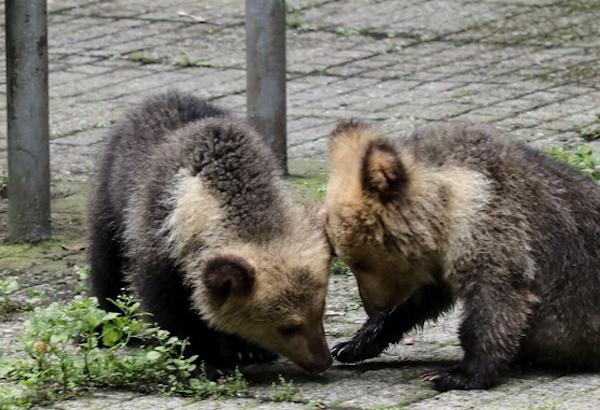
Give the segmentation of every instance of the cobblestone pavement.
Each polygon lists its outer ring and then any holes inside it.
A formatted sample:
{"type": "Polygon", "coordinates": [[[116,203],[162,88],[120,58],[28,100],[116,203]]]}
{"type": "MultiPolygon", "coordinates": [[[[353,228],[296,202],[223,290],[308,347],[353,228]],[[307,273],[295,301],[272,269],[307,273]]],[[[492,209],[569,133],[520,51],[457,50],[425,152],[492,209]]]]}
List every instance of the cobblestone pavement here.
{"type": "MultiPolygon", "coordinates": [[[[326,135],[340,118],[358,117],[382,124],[390,132],[405,132],[424,122],[462,120],[492,123],[515,136],[540,146],[580,143],[578,128],[593,123],[600,110],[600,1],[596,0],[298,0],[289,2],[288,59],[289,154],[293,173],[326,168],[326,135]]],[[[49,0],[51,142],[55,231],[58,241],[82,241],[83,198],[104,131],[124,110],[147,95],[173,87],[205,96],[243,116],[245,97],[243,1],[236,0],[114,0],[49,0]]],[[[52,409],[292,409],[314,407],[314,402],[337,409],[387,408],[510,409],[600,409],[600,376],[589,374],[558,374],[529,370],[513,370],[502,385],[489,391],[437,393],[417,377],[424,370],[441,362],[459,360],[461,353],[455,334],[458,313],[414,335],[414,344],[397,346],[380,358],[358,366],[337,365],[320,378],[309,378],[285,363],[249,368],[246,374],[257,397],[271,397],[271,383],[279,373],[295,381],[307,403],[275,403],[264,398],[195,402],[120,392],[101,392],[91,397],[54,404],[52,409]]],[[[83,259],[76,251],[56,252],[38,247],[16,248],[0,248],[0,272],[17,271],[28,286],[46,286],[51,297],[68,297],[71,265],[83,259]],[[20,253],[37,256],[37,262],[24,262],[18,258],[20,253]]],[[[333,276],[325,326],[332,342],[351,335],[364,318],[351,277],[333,276]]],[[[0,75],[0,176],[6,175],[6,102],[5,77],[0,75]]],[[[21,325],[18,316],[0,323],[0,355],[8,352],[21,325]]],[[[6,222],[6,201],[0,198],[0,237],[6,222]]],[[[5,71],[5,55],[0,54],[0,73],[5,71]]]]}

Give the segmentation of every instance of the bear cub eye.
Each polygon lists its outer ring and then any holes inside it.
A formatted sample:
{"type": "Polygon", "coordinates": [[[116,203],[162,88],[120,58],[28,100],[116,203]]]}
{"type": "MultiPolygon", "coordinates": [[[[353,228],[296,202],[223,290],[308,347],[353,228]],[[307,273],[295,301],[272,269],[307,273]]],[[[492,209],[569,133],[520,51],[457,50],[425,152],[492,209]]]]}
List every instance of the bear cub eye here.
{"type": "Polygon", "coordinates": [[[300,326],[298,325],[286,325],[278,328],[279,333],[284,337],[290,337],[300,332],[300,326]]]}

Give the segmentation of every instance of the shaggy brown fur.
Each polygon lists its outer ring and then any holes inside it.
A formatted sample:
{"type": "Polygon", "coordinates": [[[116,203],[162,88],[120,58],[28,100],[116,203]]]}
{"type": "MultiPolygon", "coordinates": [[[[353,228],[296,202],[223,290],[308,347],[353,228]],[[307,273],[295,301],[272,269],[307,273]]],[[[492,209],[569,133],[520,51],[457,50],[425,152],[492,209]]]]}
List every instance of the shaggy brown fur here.
{"type": "Polygon", "coordinates": [[[459,334],[465,354],[461,364],[453,368],[433,371],[426,376],[438,390],[487,388],[495,384],[503,369],[518,360],[545,365],[579,368],[600,368],[600,190],[595,183],[546,155],[521,143],[509,141],[490,128],[470,125],[453,125],[420,130],[405,138],[388,138],[364,123],[350,122],[340,126],[331,136],[330,149],[332,168],[326,201],[326,229],[336,252],[354,271],[365,307],[370,317],[354,338],[335,347],[334,353],[340,361],[353,362],[376,356],[411,329],[437,317],[460,299],[464,302],[464,312],[459,334]]]}
{"type": "Polygon", "coordinates": [[[282,354],[309,371],[323,371],[332,361],[325,339],[322,322],[328,276],[329,246],[318,222],[312,224],[304,211],[293,206],[275,167],[273,155],[250,126],[206,102],[185,94],[172,92],[151,98],[129,113],[111,132],[90,208],[91,242],[92,294],[98,297],[103,307],[111,309],[110,299],[116,297],[122,287],[128,285],[141,299],[144,307],[161,326],[180,337],[190,339],[192,349],[207,365],[222,368],[268,359],[271,355],[254,345],[282,354]]]}

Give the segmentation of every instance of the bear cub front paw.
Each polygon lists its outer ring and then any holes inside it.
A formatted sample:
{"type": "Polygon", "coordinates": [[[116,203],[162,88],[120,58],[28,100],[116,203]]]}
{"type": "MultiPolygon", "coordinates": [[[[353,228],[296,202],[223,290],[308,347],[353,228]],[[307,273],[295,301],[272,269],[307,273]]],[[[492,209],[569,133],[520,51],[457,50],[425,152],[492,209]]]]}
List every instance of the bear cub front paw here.
{"type": "Polygon", "coordinates": [[[371,358],[379,356],[384,349],[373,343],[365,343],[364,338],[357,335],[346,342],[342,342],[334,346],[332,350],[332,355],[339,361],[345,363],[352,363],[362,361],[371,358]]]}

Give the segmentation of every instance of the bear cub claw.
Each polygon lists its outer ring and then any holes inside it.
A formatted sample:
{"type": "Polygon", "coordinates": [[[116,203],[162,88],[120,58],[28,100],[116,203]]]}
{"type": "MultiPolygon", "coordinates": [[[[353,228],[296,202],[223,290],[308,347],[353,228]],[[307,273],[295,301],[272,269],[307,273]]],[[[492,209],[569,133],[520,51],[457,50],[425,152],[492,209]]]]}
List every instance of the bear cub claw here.
{"type": "Polygon", "coordinates": [[[438,391],[443,392],[453,390],[487,389],[493,385],[492,381],[487,382],[482,378],[467,374],[463,366],[459,365],[443,368],[436,368],[426,372],[421,376],[421,380],[433,383],[433,388],[438,391]]]}
{"type": "Polygon", "coordinates": [[[352,363],[362,361],[371,358],[379,356],[383,350],[374,344],[368,344],[363,342],[362,338],[358,337],[355,337],[347,341],[339,343],[332,348],[332,355],[339,361],[345,363],[352,363]]]}

